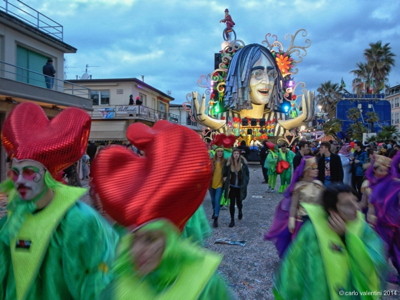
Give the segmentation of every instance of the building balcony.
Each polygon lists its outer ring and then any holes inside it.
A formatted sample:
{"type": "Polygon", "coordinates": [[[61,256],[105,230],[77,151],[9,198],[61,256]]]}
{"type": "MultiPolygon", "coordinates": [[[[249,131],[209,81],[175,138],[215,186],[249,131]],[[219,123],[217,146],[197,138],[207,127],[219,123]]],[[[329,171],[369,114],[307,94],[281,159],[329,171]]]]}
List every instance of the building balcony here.
{"type": "Polygon", "coordinates": [[[154,123],[159,120],[167,120],[173,123],[179,123],[179,117],[180,116],[156,110],[143,105],[103,105],[101,106],[93,106],[93,110],[90,113],[92,120],[110,119],[119,120],[129,120],[129,119],[146,121],[154,123]]]}
{"type": "Polygon", "coordinates": [[[54,78],[54,83],[52,88],[47,88],[45,78],[43,74],[7,63],[3,61],[0,61],[0,100],[4,100],[17,102],[32,101],[38,102],[51,105],[55,105],[60,108],[72,107],[76,107],[88,110],[92,110],[92,101],[90,98],[90,89],[70,82],[54,78]]]}

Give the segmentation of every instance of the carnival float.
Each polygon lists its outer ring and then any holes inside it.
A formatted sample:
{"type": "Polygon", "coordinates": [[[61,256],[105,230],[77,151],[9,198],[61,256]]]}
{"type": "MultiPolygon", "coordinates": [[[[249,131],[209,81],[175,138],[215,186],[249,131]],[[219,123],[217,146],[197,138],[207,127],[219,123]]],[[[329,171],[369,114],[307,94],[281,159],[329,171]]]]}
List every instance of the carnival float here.
{"type": "Polygon", "coordinates": [[[188,94],[188,102],[192,103],[192,113],[195,120],[206,127],[202,137],[210,143],[217,134],[222,133],[235,136],[238,142],[244,140],[248,146],[255,142],[268,139],[276,143],[284,142],[290,145],[299,138],[299,128],[313,118],[314,110],[314,94],[305,89],[305,83],[301,82],[296,83],[293,77],[298,71],[297,66],[303,59],[312,43],[307,37],[307,31],[301,28],[292,35],[287,35],[284,40],[290,40],[287,49],[277,36],[270,33],[266,34],[261,44],[246,44],[236,37],[228,10],[225,10],[225,19],[220,21],[228,24],[224,30],[221,50],[216,56],[216,64],[217,68],[207,75],[201,75],[197,85],[205,90],[200,97],[196,91],[188,94]],[[301,45],[295,45],[297,39],[301,39],[301,45]]]}

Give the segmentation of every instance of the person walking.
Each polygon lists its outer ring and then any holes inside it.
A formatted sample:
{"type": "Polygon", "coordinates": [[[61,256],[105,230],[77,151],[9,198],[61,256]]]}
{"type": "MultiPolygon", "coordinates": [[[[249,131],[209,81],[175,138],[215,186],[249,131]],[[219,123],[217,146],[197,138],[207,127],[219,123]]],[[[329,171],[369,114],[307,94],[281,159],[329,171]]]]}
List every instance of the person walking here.
{"type": "Polygon", "coordinates": [[[283,193],[290,183],[292,175],[293,169],[293,159],[295,155],[292,151],[288,149],[288,145],[285,143],[281,145],[281,146],[278,153],[278,164],[282,161],[283,161],[287,162],[288,168],[284,169],[280,174],[280,182],[279,193],[283,193]]]}
{"type": "Polygon", "coordinates": [[[326,186],[330,185],[332,183],[343,183],[343,169],[340,157],[336,154],[330,152],[331,144],[328,142],[322,142],[320,146],[319,152],[320,156],[318,160],[318,167],[319,171],[318,175],[318,179],[326,186]]]}
{"type": "Polygon", "coordinates": [[[231,220],[229,224],[229,228],[235,226],[235,204],[238,208],[238,219],[241,220],[243,216],[242,210],[243,206],[242,201],[246,198],[247,194],[247,188],[249,181],[249,169],[245,158],[241,157],[240,153],[240,149],[234,148],[232,152],[232,156],[228,161],[224,168],[223,173],[225,184],[224,189],[225,197],[229,196],[230,202],[230,212],[231,220]]]}
{"type": "Polygon", "coordinates": [[[209,189],[213,210],[213,216],[212,214],[213,222],[213,226],[214,228],[218,227],[218,220],[220,208],[220,203],[223,190],[223,169],[227,161],[224,158],[224,149],[219,147],[215,149],[215,154],[212,160],[213,173],[212,178],[211,186],[209,189]]]}
{"type": "Polygon", "coordinates": [[[361,142],[360,141],[356,141],[354,145],[354,149],[352,167],[352,185],[356,192],[359,200],[360,201],[362,197],[362,194],[361,187],[364,180],[364,165],[367,161],[367,155],[365,151],[363,150],[363,146],[361,142]]]}
{"type": "Polygon", "coordinates": [[[48,59],[46,64],[43,66],[42,71],[42,72],[45,76],[44,75],[46,86],[48,89],[52,89],[54,84],[54,79],[56,71],[53,65],[53,61],[52,59],[48,59]]]}
{"type": "Polygon", "coordinates": [[[301,159],[306,155],[310,155],[311,151],[310,146],[310,142],[306,141],[300,141],[298,144],[298,149],[299,149],[296,153],[295,157],[293,159],[293,170],[295,170],[300,163],[301,159]]]}
{"type": "Polygon", "coordinates": [[[264,166],[268,171],[268,188],[267,192],[272,193],[276,192],[275,191],[277,175],[276,168],[278,161],[278,146],[270,142],[266,142],[268,149],[269,147],[269,152],[266,159],[264,166]]]}
{"type": "Polygon", "coordinates": [[[262,147],[260,151],[260,162],[262,173],[264,180],[263,184],[264,183],[268,184],[268,170],[264,167],[265,163],[269,150],[266,144],[266,140],[265,139],[262,143],[262,147]]]}

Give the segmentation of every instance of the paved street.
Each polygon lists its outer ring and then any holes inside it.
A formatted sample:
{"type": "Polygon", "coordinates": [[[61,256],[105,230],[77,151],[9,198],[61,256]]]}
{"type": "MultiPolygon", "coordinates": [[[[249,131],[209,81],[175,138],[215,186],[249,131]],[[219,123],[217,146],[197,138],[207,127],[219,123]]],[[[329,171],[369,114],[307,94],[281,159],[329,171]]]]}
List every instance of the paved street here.
{"type": "MultiPolygon", "coordinates": [[[[279,261],[274,247],[272,243],[264,241],[263,236],[272,221],[273,216],[276,204],[280,201],[281,195],[276,193],[273,194],[265,192],[268,185],[260,183],[264,180],[261,173],[261,168],[259,164],[250,165],[250,182],[248,188],[248,195],[246,199],[243,203],[243,218],[241,221],[237,220],[237,211],[236,214],[235,227],[229,228],[230,217],[229,210],[221,210],[219,220],[219,227],[213,230],[212,236],[206,240],[206,247],[224,255],[223,261],[220,267],[220,271],[227,280],[240,299],[273,299],[272,292],[272,280],[273,274],[277,267],[279,261]],[[238,241],[245,240],[246,244],[244,247],[235,245],[214,244],[215,240],[220,238],[238,241]]],[[[212,224],[211,216],[212,212],[211,200],[207,194],[204,204],[207,214],[210,218],[210,224],[212,224]]]]}

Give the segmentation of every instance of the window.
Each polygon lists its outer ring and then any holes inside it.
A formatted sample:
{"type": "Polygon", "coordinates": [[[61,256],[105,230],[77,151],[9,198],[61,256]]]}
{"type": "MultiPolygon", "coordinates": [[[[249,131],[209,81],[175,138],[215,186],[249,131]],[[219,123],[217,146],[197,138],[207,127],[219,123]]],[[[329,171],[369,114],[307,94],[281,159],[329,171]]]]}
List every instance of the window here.
{"type": "Polygon", "coordinates": [[[110,91],[108,90],[101,90],[97,91],[95,90],[91,90],[91,98],[93,102],[93,105],[109,105],[110,103],[110,91]]]}
{"type": "MultiPolygon", "coordinates": [[[[48,58],[50,58],[33,51],[24,47],[17,45],[17,58],[16,62],[17,66],[17,81],[45,88],[46,87],[44,75],[43,77],[42,73],[42,68],[46,63],[48,58]]],[[[54,86],[57,86],[56,82],[54,86]]],[[[56,77],[58,76],[56,72],[56,77]]]]}
{"type": "Polygon", "coordinates": [[[145,94],[139,93],[140,100],[142,101],[142,105],[147,106],[147,96],[145,94]]]}

